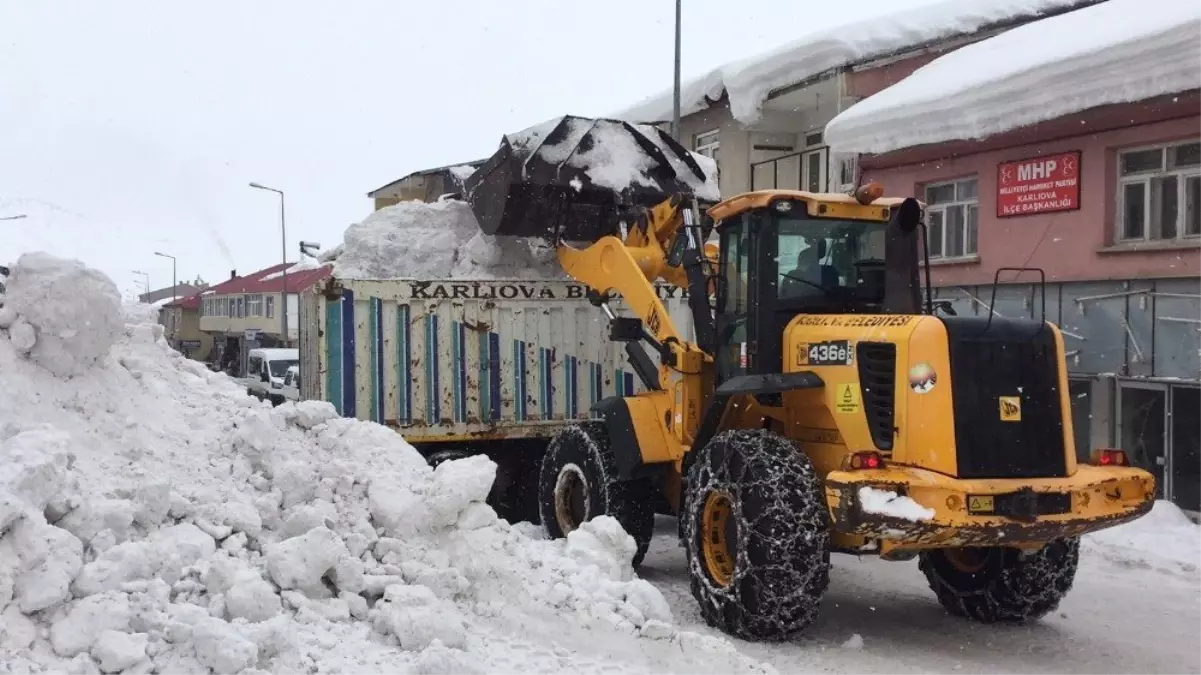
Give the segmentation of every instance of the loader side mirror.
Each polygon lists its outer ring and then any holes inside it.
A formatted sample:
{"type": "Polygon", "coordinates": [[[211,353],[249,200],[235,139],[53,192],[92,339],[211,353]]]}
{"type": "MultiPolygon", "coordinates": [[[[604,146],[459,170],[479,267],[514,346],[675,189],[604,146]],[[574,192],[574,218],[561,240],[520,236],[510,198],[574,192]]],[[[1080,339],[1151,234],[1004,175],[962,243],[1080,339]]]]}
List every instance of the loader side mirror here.
{"type": "Polygon", "coordinates": [[[917,228],[920,223],[921,217],[921,208],[917,200],[912,198],[907,198],[901,204],[896,207],[892,216],[892,220],[896,227],[906,234],[913,232],[917,228]]]}

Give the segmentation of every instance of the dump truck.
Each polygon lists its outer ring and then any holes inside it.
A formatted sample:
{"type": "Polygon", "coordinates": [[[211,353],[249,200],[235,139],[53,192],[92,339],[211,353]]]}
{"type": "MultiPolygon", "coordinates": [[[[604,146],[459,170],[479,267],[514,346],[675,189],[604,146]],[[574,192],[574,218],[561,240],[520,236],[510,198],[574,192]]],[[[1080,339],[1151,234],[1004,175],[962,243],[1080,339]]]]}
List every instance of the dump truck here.
{"type": "Polygon", "coordinates": [[[711,169],[658,129],[615,120],[563,117],[531,133],[505,138],[496,153],[465,181],[465,195],[486,234],[545,238],[556,246],[562,268],[585,288],[608,332],[593,337],[622,347],[640,387],[591,400],[588,418],[560,426],[539,460],[536,496],[541,521],[550,537],[561,537],[601,514],[616,518],[637,543],[636,563],[648,550],[656,511],[676,515],[695,599],[708,623],[745,640],[781,640],[813,624],[829,582],[831,552],[917,561],[941,605],[952,613],[988,623],[1030,621],[1051,612],[1073,585],[1081,535],[1141,517],[1154,503],[1155,480],[1116,449],[1096,449],[1087,463],[1077,462],[1061,331],[1048,320],[944,315],[934,305],[927,265],[923,296],[924,205],[913,197],[886,197],[870,182],[845,195],[786,190],[753,191],[705,204],[711,169]],[[654,287],[662,282],[686,290],[692,335],[684,335],[680,312],[669,312],[654,287]],[[627,311],[613,311],[618,295],[627,311]],[[705,245],[715,235],[716,254],[705,245]]]}
{"type": "MultiPolygon", "coordinates": [[[[497,463],[497,479],[489,502],[503,518],[538,522],[536,483],[540,461],[550,440],[566,425],[589,418],[592,406],[604,398],[638,393],[643,387],[623,355],[622,347],[605,339],[606,324],[587,299],[587,286],[572,280],[434,278],[344,279],[336,273],[300,294],[299,399],[330,401],[342,416],[377,422],[398,431],[434,465],[474,454],[486,454],[497,463]]],[[[687,316],[682,289],[659,283],[655,290],[669,310],[687,316]]]]}

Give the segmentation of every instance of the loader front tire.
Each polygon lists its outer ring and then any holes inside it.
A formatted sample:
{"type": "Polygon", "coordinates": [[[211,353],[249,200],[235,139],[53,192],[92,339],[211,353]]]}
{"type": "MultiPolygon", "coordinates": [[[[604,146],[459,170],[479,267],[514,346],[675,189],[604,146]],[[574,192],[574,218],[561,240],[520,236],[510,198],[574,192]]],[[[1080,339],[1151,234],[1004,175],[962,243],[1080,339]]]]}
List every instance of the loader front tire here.
{"type": "Polygon", "coordinates": [[[737,637],[754,641],[782,640],[808,627],[815,619],[829,582],[829,519],[821,483],[809,459],[790,441],[767,430],[746,429],[723,432],[701,449],[690,468],[683,512],[686,551],[690,571],[692,592],[707,623],[737,637]]]}
{"type": "Polygon", "coordinates": [[[633,567],[640,565],[647,552],[654,528],[654,487],[648,479],[618,480],[615,460],[610,444],[609,435],[603,423],[587,422],[566,427],[552,440],[542,460],[538,490],[541,521],[548,535],[553,538],[564,537],[583,523],[603,514],[615,518],[635,541],[637,549],[632,561],[633,567]]]}
{"type": "Polygon", "coordinates": [[[1072,587],[1079,560],[1079,538],[1056,539],[1035,553],[1024,553],[1018,549],[998,547],[930,550],[919,555],[919,566],[940,602],[950,613],[986,623],[1022,623],[1038,619],[1055,610],[1072,587]]]}

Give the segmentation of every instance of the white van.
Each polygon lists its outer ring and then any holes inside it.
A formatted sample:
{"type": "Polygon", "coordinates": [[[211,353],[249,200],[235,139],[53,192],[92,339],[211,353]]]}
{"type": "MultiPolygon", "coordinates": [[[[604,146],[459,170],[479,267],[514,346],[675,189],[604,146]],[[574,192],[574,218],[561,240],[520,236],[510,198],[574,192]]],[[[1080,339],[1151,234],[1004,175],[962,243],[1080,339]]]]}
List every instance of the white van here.
{"type": "Polygon", "coordinates": [[[295,348],[258,348],[248,351],[247,374],[244,380],[247,387],[247,393],[262,400],[266,399],[278,406],[286,400],[283,391],[285,377],[290,367],[299,366],[299,350],[295,348]]]}

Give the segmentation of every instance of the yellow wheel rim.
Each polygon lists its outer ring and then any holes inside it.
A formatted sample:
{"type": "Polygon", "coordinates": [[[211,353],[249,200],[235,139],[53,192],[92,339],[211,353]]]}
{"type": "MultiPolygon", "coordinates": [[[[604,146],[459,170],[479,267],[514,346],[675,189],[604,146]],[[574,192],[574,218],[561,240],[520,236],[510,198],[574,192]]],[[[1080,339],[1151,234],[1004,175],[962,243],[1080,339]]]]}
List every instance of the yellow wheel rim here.
{"type": "Polygon", "coordinates": [[[984,569],[987,559],[987,553],[981,550],[970,548],[944,549],[944,554],[949,563],[956,569],[961,572],[968,573],[977,573],[984,569]]]}
{"type": "Polygon", "coordinates": [[[705,501],[702,516],[701,546],[706,569],[711,579],[717,584],[723,587],[730,585],[734,574],[735,560],[731,545],[736,536],[734,521],[732,517],[732,500],[729,494],[717,490],[708,494],[705,501]]]}

